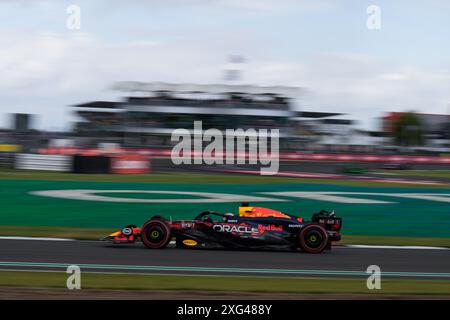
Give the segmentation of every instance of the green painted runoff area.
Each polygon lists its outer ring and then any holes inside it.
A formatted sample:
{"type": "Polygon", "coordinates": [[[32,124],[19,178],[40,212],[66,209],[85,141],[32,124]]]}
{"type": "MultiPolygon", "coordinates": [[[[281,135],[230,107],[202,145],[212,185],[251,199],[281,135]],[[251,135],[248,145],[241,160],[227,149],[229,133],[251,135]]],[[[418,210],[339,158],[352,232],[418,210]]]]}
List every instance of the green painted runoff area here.
{"type": "Polygon", "coordinates": [[[181,199],[177,202],[145,203],[111,202],[56,198],[30,194],[34,191],[87,189],[97,190],[174,191],[220,193],[281,199],[286,201],[271,201],[253,202],[252,205],[268,207],[308,218],[321,209],[334,210],[344,218],[343,234],[352,235],[420,237],[435,237],[446,238],[450,237],[450,202],[398,197],[384,195],[350,195],[354,198],[388,201],[391,203],[346,203],[262,194],[264,192],[317,192],[321,191],[334,192],[401,193],[438,194],[449,198],[450,192],[447,188],[395,187],[342,185],[306,183],[256,184],[150,183],[74,181],[52,181],[17,179],[0,180],[0,198],[2,206],[0,212],[0,226],[50,226],[92,228],[118,228],[131,223],[139,225],[153,215],[163,215],[168,218],[177,219],[191,219],[198,213],[207,210],[236,213],[240,202],[196,203],[184,203],[182,199],[203,199],[199,196],[150,193],[106,192],[97,194],[102,196],[138,199],[181,199]]]}

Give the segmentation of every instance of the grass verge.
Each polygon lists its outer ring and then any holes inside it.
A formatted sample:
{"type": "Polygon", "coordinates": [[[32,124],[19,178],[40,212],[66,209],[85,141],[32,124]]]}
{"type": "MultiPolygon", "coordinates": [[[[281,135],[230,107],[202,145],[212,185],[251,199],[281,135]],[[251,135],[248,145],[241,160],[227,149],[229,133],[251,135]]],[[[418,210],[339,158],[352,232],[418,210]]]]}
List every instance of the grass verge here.
{"type": "Polygon", "coordinates": [[[419,177],[440,178],[450,178],[450,170],[383,170],[381,171],[377,171],[377,173],[381,173],[391,175],[396,175],[409,176],[413,177],[415,176],[419,177]]]}
{"type": "MultiPolygon", "coordinates": [[[[94,273],[83,272],[81,276],[81,286],[85,289],[115,289],[138,290],[195,290],[218,291],[251,292],[265,292],[310,293],[319,294],[323,293],[382,294],[408,295],[412,294],[429,295],[450,295],[450,286],[448,280],[406,280],[382,279],[382,290],[367,290],[365,278],[357,279],[290,278],[260,277],[216,276],[157,275],[116,274],[94,273]]],[[[65,288],[68,275],[64,272],[0,271],[0,286],[19,287],[38,287],[65,288]]]]}
{"type": "MultiPolygon", "coordinates": [[[[24,226],[0,226],[0,236],[12,236],[35,237],[69,238],[71,239],[88,240],[97,240],[117,230],[118,229],[100,228],[82,228],[60,227],[46,227],[24,226]]],[[[375,245],[392,245],[425,246],[433,246],[450,247],[450,238],[413,237],[379,236],[369,236],[347,235],[343,235],[343,240],[335,244],[340,245],[356,244],[375,245]]]]}
{"type": "Polygon", "coordinates": [[[401,187],[406,188],[410,187],[433,188],[449,188],[449,184],[437,185],[403,184],[396,183],[359,181],[336,179],[324,179],[302,178],[267,176],[230,174],[198,173],[162,172],[147,174],[130,174],[126,175],[102,174],[78,174],[61,172],[2,169],[0,172],[0,179],[5,179],[14,180],[18,179],[35,180],[58,181],[84,181],[107,182],[125,182],[148,183],[187,183],[191,184],[195,183],[204,184],[279,184],[292,183],[309,183],[338,185],[359,186],[366,186],[401,187]]]}

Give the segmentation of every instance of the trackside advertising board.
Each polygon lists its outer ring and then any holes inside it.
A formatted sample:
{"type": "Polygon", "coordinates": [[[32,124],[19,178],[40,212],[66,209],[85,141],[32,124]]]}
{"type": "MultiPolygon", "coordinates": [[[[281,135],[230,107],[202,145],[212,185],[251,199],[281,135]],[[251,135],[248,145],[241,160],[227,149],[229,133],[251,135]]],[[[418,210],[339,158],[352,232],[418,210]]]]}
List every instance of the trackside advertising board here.
{"type": "Polygon", "coordinates": [[[113,156],[112,157],[111,168],[111,172],[117,174],[141,174],[150,172],[150,161],[148,157],[144,155],[136,154],[118,154],[113,156]]]}

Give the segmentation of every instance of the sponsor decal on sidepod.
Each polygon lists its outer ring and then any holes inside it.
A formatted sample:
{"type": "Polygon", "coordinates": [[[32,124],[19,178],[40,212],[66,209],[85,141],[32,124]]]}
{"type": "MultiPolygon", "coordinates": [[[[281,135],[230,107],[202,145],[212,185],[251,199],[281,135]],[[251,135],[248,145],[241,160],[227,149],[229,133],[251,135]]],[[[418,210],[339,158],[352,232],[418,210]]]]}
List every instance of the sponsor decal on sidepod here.
{"type": "Polygon", "coordinates": [[[184,244],[188,246],[196,246],[198,244],[197,241],[190,239],[185,239],[184,241],[183,239],[183,244],[184,244]]]}
{"type": "Polygon", "coordinates": [[[226,225],[218,224],[213,226],[213,230],[217,232],[239,233],[248,233],[252,234],[259,233],[263,233],[266,231],[283,231],[283,230],[282,226],[270,225],[263,225],[259,224],[257,228],[253,228],[245,225],[226,225]]]}
{"type": "Polygon", "coordinates": [[[236,233],[258,233],[258,229],[249,227],[244,225],[222,225],[218,224],[213,226],[213,230],[217,232],[227,232],[231,233],[235,232],[236,233]]]}

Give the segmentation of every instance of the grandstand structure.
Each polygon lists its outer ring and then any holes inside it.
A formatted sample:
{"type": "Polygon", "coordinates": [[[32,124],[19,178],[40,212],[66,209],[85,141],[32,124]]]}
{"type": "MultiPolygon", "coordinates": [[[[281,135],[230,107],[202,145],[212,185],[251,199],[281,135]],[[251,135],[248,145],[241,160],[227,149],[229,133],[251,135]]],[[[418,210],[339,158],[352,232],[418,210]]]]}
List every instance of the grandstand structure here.
{"type": "Polygon", "coordinates": [[[300,111],[293,102],[302,95],[302,89],[297,87],[273,86],[220,85],[180,84],[158,83],[122,82],[114,85],[113,89],[126,93],[126,97],[119,101],[95,101],[71,106],[79,118],[73,129],[78,145],[91,146],[103,142],[116,143],[124,147],[167,147],[171,145],[170,138],[173,130],[179,128],[192,130],[194,121],[202,120],[203,130],[214,128],[221,130],[230,129],[280,129],[280,147],[284,150],[297,149],[308,137],[301,133],[301,119],[315,119],[331,117],[340,113],[308,111],[300,111]]]}

